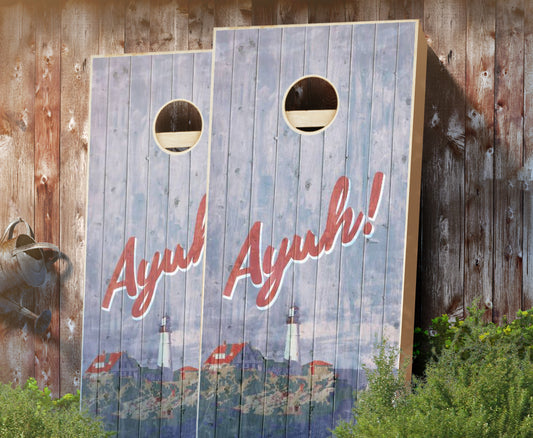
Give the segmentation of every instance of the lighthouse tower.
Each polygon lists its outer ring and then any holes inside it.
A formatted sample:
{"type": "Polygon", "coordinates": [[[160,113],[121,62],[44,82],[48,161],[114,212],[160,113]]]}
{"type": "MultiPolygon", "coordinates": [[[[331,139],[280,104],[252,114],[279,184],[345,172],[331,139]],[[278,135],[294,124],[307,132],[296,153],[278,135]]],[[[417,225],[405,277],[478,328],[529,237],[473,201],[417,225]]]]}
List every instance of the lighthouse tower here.
{"type": "Polygon", "coordinates": [[[172,370],[171,361],[170,336],[171,331],[170,328],[170,319],[168,315],[165,315],[161,320],[159,331],[159,347],[158,360],[157,365],[162,368],[172,370]]]}
{"type": "Polygon", "coordinates": [[[299,354],[299,311],[298,307],[293,305],[289,309],[287,320],[286,325],[287,323],[286,341],[285,346],[284,359],[291,363],[299,364],[300,359],[299,354]]]}

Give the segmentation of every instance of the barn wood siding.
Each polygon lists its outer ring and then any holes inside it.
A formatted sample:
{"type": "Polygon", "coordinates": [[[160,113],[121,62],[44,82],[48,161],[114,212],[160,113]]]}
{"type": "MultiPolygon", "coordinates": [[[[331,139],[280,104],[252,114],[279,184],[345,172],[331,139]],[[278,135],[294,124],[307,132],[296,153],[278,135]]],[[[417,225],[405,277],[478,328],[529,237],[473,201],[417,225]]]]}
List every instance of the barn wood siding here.
{"type": "Polygon", "coordinates": [[[54,269],[56,282],[34,295],[27,292],[23,302],[40,310],[47,307],[53,311],[51,331],[45,337],[34,336],[28,323],[17,316],[3,315],[0,321],[0,380],[21,381],[34,374],[41,385],[50,385],[55,396],[79,388],[86,239],[85,235],[87,182],[90,57],[96,55],[212,47],[212,26],[232,26],[361,20],[421,18],[429,45],[425,127],[417,303],[417,321],[425,326],[431,318],[446,311],[460,316],[476,296],[490,307],[494,321],[532,304],[530,247],[533,207],[531,185],[518,170],[531,160],[533,56],[531,3],[524,0],[508,2],[455,0],[449,3],[441,0],[357,1],[281,0],[169,1],[127,0],[112,2],[93,0],[48,1],[40,8],[28,0],[13,0],[0,3],[0,46],[2,82],[0,86],[0,176],[3,191],[0,226],[5,227],[13,217],[21,216],[35,227],[38,239],[58,244],[66,256],[54,269]]]}

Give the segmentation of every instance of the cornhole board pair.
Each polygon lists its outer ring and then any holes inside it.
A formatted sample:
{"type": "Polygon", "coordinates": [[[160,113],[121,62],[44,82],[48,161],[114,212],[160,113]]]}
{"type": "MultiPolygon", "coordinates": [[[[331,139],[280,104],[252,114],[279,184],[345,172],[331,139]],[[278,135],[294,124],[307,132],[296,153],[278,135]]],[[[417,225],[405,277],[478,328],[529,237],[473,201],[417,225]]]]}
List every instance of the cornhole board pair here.
{"type": "Polygon", "coordinates": [[[356,392],[366,386],[362,365],[371,363],[375,345],[384,338],[410,355],[412,339],[425,71],[425,43],[417,21],[216,29],[214,51],[99,58],[93,60],[92,96],[82,397],[85,404],[121,436],[326,436],[340,419],[349,420],[356,392]],[[159,109],[174,98],[193,102],[203,116],[203,130],[198,144],[187,152],[167,153],[158,146],[153,128],[159,109]],[[325,84],[324,100],[315,111],[305,106],[310,84],[325,84]]]}

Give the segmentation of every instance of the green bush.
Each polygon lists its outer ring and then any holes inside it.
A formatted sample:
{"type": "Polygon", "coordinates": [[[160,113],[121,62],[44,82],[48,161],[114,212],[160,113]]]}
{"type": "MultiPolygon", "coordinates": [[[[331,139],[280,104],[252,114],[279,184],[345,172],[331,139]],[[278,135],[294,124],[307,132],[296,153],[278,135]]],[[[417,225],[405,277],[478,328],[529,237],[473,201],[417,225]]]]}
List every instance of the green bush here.
{"type": "Polygon", "coordinates": [[[47,437],[105,437],[110,436],[104,430],[100,422],[93,419],[79,409],[79,391],[77,395],[67,394],[58,399],[52,399],[49,389],[40,390],[35,379],[29,378],[23,388],[0,383],[0,437],[16,438],[47,437]]]}
{"type": "Polygon", "coordinates": [[[374,358],[376,369],[366,369],[369,385],[367,390],[362,392],[354,410],[354,421],[341,423],[333,432],[337,438],[358,437],[523,437],[533,437],[533,310],[518,312],[517,318],[511,323],[500,326],[482,321],[483,311],[474,307],[469,309],[470,315],[463,321],[451,324],[446,316],[433,320],[432,360],[428,362],[423,379],[414,379],[412,384],[406,383],[405,372],[396,370],[397,352],[383,344],[374,358]]]}

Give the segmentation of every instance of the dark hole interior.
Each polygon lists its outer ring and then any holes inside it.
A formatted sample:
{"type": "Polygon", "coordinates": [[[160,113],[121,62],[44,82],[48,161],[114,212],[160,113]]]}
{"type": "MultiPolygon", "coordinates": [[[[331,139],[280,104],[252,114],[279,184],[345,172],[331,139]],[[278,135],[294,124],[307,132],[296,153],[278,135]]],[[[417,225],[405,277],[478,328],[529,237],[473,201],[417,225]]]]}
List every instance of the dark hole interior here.
{"type": "MultiPolygon", "coordinates": [[[[31,238],[31,237],[27,235],[22,234],[17,237],[16,243],[16,247],[19,248],[19,247],[31,244],[36,242],[31,238]]],[[[42,259],[43,255],[41,250],[39,249],[30,249],[30,250],[23,251],[33,258],[37,260],[38,260],[42,259]]]]}
{"type": "Polygon", "coordinates": [[[166,105],[160,112],[156,120],[155,129],[156,133],[165,132],[202,131],[202,121],[200,113],[193,105],[186,101],[173,101],[166,105]]]}
{"type": "MultiPolygon", "coordinates": [[[[333,110],[337,109],[338,105],[337,95],[332,85],[324,79],[317,77],[308,77],[302,79],[292,86],[287,95],[285,102],[285,111],[310,110],[324,110],[329,109],[333,110]]],[[[305,128],[304,130],[314,130],[316,129],[305,128]]]]}

